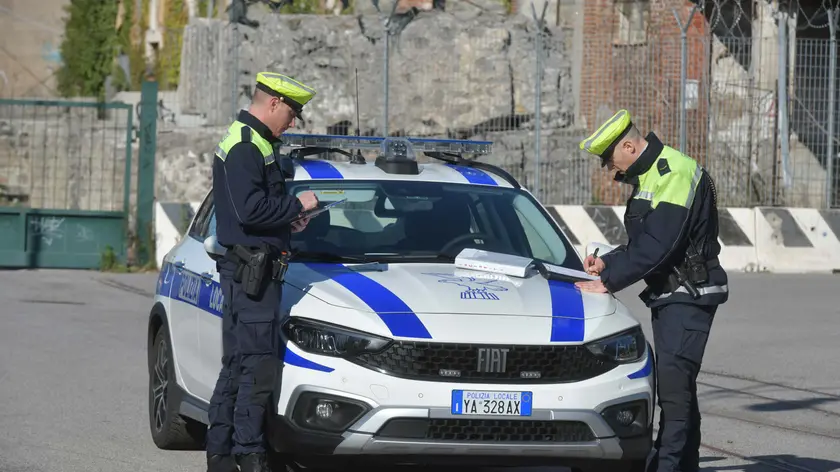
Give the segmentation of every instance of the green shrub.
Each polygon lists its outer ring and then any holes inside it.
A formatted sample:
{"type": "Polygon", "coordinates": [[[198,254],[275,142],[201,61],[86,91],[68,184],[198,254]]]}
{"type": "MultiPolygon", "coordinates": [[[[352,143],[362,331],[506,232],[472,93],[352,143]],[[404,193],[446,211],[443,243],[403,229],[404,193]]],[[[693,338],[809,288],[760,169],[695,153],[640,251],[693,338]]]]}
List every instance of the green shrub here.
{"type": "Polygon", "coordinates": [[[112,74],[114,61],[118,50],[118,35],[115,27],[117,19],[119,0],[72,0],[64,9],[68,16],[65,22],[65,33],[60,49],[63,63],[56,74],[58,92],[65,97],[80,96],[92,96],[104,100],[104,87],[107,77],[112,74]]]}

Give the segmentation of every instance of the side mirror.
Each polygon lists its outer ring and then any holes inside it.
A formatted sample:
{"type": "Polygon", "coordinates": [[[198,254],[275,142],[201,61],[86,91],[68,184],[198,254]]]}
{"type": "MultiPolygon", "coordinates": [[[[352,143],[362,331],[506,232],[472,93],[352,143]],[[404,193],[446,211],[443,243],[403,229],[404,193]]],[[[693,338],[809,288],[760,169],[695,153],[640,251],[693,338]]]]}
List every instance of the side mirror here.
{"type": "Polygon", "coordinates": [[[278,164],[281,170],[283,176],[285,180],[289,180],[294,179],[296,171],[295,167],[294,162],[290,157],[286,156],[281,156],[278,160],[278,164]]]}
{"type": "Polygon", "coordinates": [[[203,244],[205,250],[212,260],[217,261],[226,254],[226,248],[219,244],[215,235],[213,235],[206,238],[203,244]]]}
{"type": "Polygon", "coordinates": [[[590,242],[586,247],[586,251],[583,257],[585,257],[594,253],[595,249],[599,249],[599,256],[606,254],[614,250],[618,246],[613,246],[606,244],[595,242],[590,242]]]}

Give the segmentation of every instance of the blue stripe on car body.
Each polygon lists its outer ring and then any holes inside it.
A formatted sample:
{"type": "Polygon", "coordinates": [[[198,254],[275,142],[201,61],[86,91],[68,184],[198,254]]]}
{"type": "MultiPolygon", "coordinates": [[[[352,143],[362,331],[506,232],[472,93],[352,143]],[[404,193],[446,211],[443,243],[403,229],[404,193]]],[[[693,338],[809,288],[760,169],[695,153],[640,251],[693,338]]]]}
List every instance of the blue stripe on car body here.
{"type": "Polygon", "coordinates": [[[553,280],[548,280],[548,286],[550,294],[552,319],[550,342],[583,342],[585,333],[585,317],[582,297],[579,289],[570,283],[553,280]]]}
{"type": "Polygon", "coordinates": [[[317,272],[347,289],[376,312],[394,336],[413,338],[431,339],[432,337],[417,315],[396,295],[384,286],[364,275],[351,270],[340,264],[318,263],[303,263],[310,269],[317,272]]]}
{"type": "Polygon", "coordinates": [[[318,371],[329,373],[335,370],[333,368],[322,365],[304,358],[296,353],[285,347],[284,353],[281,357],[286,364],[318,371]]]}
{"type": "Polygon", "coordinates": [[[343,175],[330,163],[326,161],[308,160],[302,160],[298,162],[309,174],[312,179],[343,179],[343,175]]]}
{"type": "Polygon", "coordinates": [[[652,354],[648,348],[647,351],[647,358],[643,367],[639,370],[627,376],[630,379],[638,379],[647,377],[651,374],[652,370],[652,354]]]}
{"type": "MultiPolygon", "coordinates": [[[[174,293],[167,290],[160,290],[157,294],[175,301],[180,301],[196,307],[205,312],[216,317],[222,318],[223,296],[220,283],[213,280],[210,284],[205,284],[198,275],[184,269],[180,272],[168,267],[172,273],[164,275],[164,284],[173,286],[174,293]],[[196,304],[193,299],[179,297],[178,289],[185,273],[189,273],[190,278],[198,278],[200,282],[196,304]],[[170,281],[166,282],[167,275],[171,277],[170,281]]],[[[331,373],[334,369],[309,360],[285,347],[279,358],[289,365],[323,372],[331,373]]]]}
{"type": "Polygon", "coordinates": [[[490,175],[483,171],[478,169],[452,164],[446,164],[446,165],[462,174],[470,183],[475,184],[495,186],[499,185],[490,175]]]}

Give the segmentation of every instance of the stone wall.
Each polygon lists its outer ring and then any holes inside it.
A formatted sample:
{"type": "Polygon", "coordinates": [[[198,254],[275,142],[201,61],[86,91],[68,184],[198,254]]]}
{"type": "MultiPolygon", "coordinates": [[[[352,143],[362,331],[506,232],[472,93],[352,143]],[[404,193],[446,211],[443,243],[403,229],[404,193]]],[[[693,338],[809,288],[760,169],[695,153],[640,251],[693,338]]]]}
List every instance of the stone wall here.
{"type": "MultiPolygon", "coordinates": [[[[388,86],[389,134],[495,140],[498,151],[486,161],[501,165],[528,184],[533,181],[534,148],[534,120],[537,63],[534,22],[523,15],[505,16],[502,2],[492,1],[478,7],[459,2],[448,2],[446,11],[431,11],[397,19],[399,34],[392,36],[389,59],[390,74],[388,86]]],[[[185,32],[179,93],[179,113],[200,115],[208,127],[226,126],[237,109],[247,106],[256,73],[262,70],[290,74],[318,90],[294,132],[352,134],[356,125],[355,76],[357,70],[360,133],[370,135],[383,133],[384,85],[384,25],[376,15],[347,16],[271,15],[259,18],[260,27],[232,26],[224,21],[194,17],[185,32]]],[[[572,67],[562,27],[545,30],[541,60],[542,82],[541,131],[542,181],[558,177],[569,183],[587,182],[587,188],[558,189],[551,194],[551,204],[588,202],[588,167],[575,147],[583,135],[570,129],[573,122],[575,101],[572,91],[572,67]]],[[[159,171],[176,173],[190,168],[209,183],[208,167],[201,167],[202,153],[210,153],[219,135],[206,132],[206,143],[174,132],[171,149],[160,139],[159,171]],[[183,147],[188,140],[198,147],[183,147]]],[[[204,187],[160,174],[160,181],[172,181],[161,186],[160,200],[196,200],[192,187],[204,187]]]]}
{"type": "MultiPolygon", "coordinates": [[[[247,106],[256,73],[261,70],[284,72],[314,86],[318,92],[295,132],[353,134],[356,120],[355,72],[358,68],[361,131],[368,135],[381,133],[384,100],[382,22],[377,15],[347,16],[266,15],[258,18],[260,26],[255,29],[239,25],[236,32],[227,21],[193,18],[185,33],[180,88],[176,94],[160,94],[165,111],[158,121],[156,172],[156,198],[160,201],[200,201],[211,184],[212,151],[237,108],[247,106]]],[[[534,188],[534,119],[536,58],[534,23],[524,15],[506,16],[502,1],[478,0],[470,3],[448,2],[447,11],[425,11],[414,17],[397,17],[399,34],[392,37],[389,86],[390,134],[494,140],[497,152],[486,161],[502,166],[529,188],[534,188]]],[[[36,110],[0,110],[0,140],[7,152],[0,156],[0,183],[12,193],[22,195],[34,206],[94,209],[120,209],[122,201],[126,117],[124,113],[99,121],[95,109],[36,110]]],[[[544,200],[552,204],[588,202],[590,164],[576,147],[583,134],[570,128],[574,112],[570,62],[562,27],[546,31],[542,57],[541,178],[544,200]]],[[[140,98],[135,94],[122,94],[115,99],[134,105],[140,98]]],[[[132,154],[136,168],[138,148],[135,135],[132,154]]]]}

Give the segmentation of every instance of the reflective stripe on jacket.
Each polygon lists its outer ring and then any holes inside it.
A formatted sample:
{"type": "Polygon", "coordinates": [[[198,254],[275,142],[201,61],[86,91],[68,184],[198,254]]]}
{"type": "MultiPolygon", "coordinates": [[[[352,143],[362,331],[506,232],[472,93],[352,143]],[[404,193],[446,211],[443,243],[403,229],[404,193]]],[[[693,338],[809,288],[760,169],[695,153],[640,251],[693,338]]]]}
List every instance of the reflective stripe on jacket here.
{"type": "Polygon", "coordinates": [[[650,306],[674,302],[684,302],[702,304],[721,304],[728,299],[727,273],[715,262],[720,251],[718,239],[718,221],[714,183],[706,171],[693,159],[668,146],[664,146],[655,134],[646,135],[648,146],[625,174],[617,173],[616,180],[633,186],[633,192],[627,202],[624,220],[629,242],[602,257],[606,267],[601,274],[601,280],[610,292],[617,292],[643,279],[652,290],[652,295],[642,299],[650,306]],[[682,264],[690,243],[709,261],[708,279],[705,283],[695,284],[701,295],[699,300],[692,299],[685,287],[672,287],[671,266],[682,264]]]}

